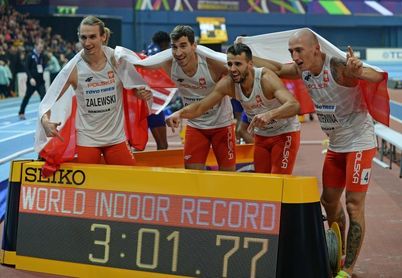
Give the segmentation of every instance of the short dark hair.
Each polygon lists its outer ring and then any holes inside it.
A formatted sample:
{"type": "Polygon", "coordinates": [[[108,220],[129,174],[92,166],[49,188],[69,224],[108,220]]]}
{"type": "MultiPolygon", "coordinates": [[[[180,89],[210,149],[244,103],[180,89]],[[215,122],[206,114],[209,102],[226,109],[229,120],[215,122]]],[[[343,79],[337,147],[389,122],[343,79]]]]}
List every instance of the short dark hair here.
{"type": "Polygon", "coordinates": [[[252,52],[250,48],[246,45],[242,43],[238,43],[231,45],[227,50],[228,55],[229,53],[236,56],[245,53],[247,60],[252,60],[252,52]]]}
{"type": "Polygon", "coordinates": [[[164,43],[170,43],[170,38],[168,33],[163,31],[159,31],[155,33],[154,34],[152,38],[152,42],[158,45],[160,45],[164,43]]]}
{"type": "Polygon", "coordinates": [[[189,41],[192,45],[195,41],[195,36],[194,31],[191,26],[185,25],[179,25],[175,27],[170,34],[170,38],[172,41],[176,41],[180,39],[180,38],[184,36],[188,38],[189,41]]]}

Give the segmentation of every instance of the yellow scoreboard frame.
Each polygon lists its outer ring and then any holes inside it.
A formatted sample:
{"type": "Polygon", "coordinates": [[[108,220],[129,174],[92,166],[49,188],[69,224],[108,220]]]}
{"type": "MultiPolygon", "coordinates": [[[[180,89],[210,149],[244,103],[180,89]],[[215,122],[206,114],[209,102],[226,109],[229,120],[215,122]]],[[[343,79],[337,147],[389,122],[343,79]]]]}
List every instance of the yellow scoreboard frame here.
{"type": "Polygon", "coordinates": [[[197,22],[199,23],[200,31],[200,43],[208,44],[215,43],[222,43],[227,42],[228,39],[224,17],[197,17],[197,22]]]}
{"type": "MultiPolygon", "coordinates": [[[[321,218],[316,178],[258,174],[143,167],[66,164],[50,178],[42,178],[41,173],[42,162],[14,161],[11,169],[7,216],[5,226],[5,235],[2,247],[2,263],[12,265],[19,269],[71,276],[90,277],[123,277],[127,276],[144,277],[290,277],[287,268],[282,267],[283,260],[293,260],[288,244],[294,245],[287,235],[281,242],[280,234],[286,235],[285,228],[289,223],[284,218],[292,217],[286,206],[313,207],[317,213],[307,212],[322,232],[318,235],[313,233],[310,240],[315,242],[324,236],[321,218]]],[[[329,271],[324,240],[322,245],[315,249],[317,258],[324,255],[322,270],[313,264],[310,269],[319,269],[320,275],[329,271]]]]}

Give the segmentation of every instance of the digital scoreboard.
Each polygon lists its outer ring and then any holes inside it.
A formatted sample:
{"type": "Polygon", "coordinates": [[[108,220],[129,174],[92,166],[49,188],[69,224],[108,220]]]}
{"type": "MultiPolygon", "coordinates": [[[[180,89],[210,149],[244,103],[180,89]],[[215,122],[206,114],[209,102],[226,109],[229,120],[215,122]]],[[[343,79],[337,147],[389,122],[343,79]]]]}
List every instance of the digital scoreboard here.
{"type": "Polygon", "coordinates": [[[197,22],[199,23],[200,31],[200,43],[206,44],[213,43],[223,43],[228,41],[227,30],[226,31],[225,18],[223,17],[197,17],[197,22]]]}
{"type": "Polygon", "coordinates": [[[278,258],[287,252],[286,248],[281,250],[280,236],[284,198],[291,202],[301,198],[309,202],[318,198],[316,180],[312,178],[243,173],[232,173],[213,171],[198,171],[164,168],[66,164],[50,178],[42,178],[41,173],[42,162],[14,162],[10,181],[10,196],[17,200],[8,208],[5,232],[6,236],[2,246],[3,262],[21,269],[71,276],[92,277],[278,277],[278,258]]]}

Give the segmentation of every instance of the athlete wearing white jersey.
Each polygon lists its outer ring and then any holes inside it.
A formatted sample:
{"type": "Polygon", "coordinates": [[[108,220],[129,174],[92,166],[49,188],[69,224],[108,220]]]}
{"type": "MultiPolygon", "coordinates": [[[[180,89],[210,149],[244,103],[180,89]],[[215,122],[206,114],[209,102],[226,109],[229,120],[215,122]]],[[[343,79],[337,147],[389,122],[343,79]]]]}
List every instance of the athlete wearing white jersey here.
{"type": "Polygon", "coordinates": [[[359,79],[375,82],[383,80],[383,74],[363,65],[359,59],[353,55],[353,50],[349,47],[346,61],[338,58],[330,57],[321,51],[317,38],[309,29],[303,29],[296,32],[290,37],[288,47],[294,63],[282,65],[271,61],[260,64],[271,67],[280,77],[291,78],[301,77],[307,87],[315,106],[322,130],[329,136],[329,149],[326,155],[323,170],[323,191],[321,197],[321,201],[326,211],[329,227],[334,221],[339,224],[344,244],[345,236],[346,219],[340,199],[343,192],[346,187],[346,207],[350,222],[347,236],[346,255],[343,269],[337,274],[336,278],[351,277],[363,240],[365,232],[365,220],[364,213],[365,199],[370,177],[372,160],[376,152],[375,148],[376,144],[372,119],[368,113],[359,85],[359,79]]]}
{"type": "MultiPolygon", "coordinates": [[[[206,160],[211,146],[214,152],[220,170],[229,171],[235,171],[235,137],[234,128],[232,124],[233,114],[230,100],[227,96],[209,110],[188,122],[186,130],[184,150],[184,161],[186,169],[205,169],[206,160]]],[[[223,75],[227,74],[227,69],[223,63],[201,56],[196,53],[196,44],[194,40],[194,32],[190,26],[179,25],[174,28],[170,35],[171,41],[173,58],[160,65],[170,76],[177,86],[184,105],[189,105],[192,103],[200,101],[209,95],[214,88],[217,82],[223,75]]]]}
{"type": "MultiPolygon", "coordinates": [[[[171,76],[172,80],[177,84],[184,106],[190,105],[191,103],[200,101],[211,93],[215,86],[216,82],[212,77],[209,70],[207,60],[206,58],[199,55],[197,55],[197,63],[198,65],[196,73],[190,77],[185,73],[176,60],[172,60],[171,76]]],[[[195,128],[206,129],[226,127],[232,124],[233,119],[231,106],[229,97],[226,97],[219,103],[198,117],[188,121],[188,125],[195,128]]]]}
{"type": "MultiPolygon", "coordinates": [[[[101,47],[107,43],[111,31],[104,26],[104,22],[93,16],[89,16],[83,19],[79,27],[78,35],[83,48],[83,52],[73,69],[58,98],[64,94],[70,85],[74,88],[77,99],[76,127],[77,149],[77,163],[101,163],[102,154],[106,164],[127,165],[135,165],[135,160],[128,145],[124,127],[124,115],[122,101],[122,84],[116,72],[116,64],[111,49],[101,47]]],[[[50,122],[50,110],[40,118],[47,137],[57,137],[63,140],[57,129],[60,123],[50,122]]],[[[140,91],[144,98],[151,97],[151,92],[142,88],[140,91]]]]}
{"type": "Polygon", "coordinates": [[[77,116],[76,120],[77,146],[97,147],[118,144],[125,141],[126,137],[124,131],[124,115],[122,103],[122,85],[112,66],[111,57],[106,57],[106,63],[103,68],[98,71],[93,70],[82,58],[76,63],[78,80],[75,92],[77,97],[77,116]],[[102,129],[102,133],[98,132],[102,129]]]}
{"type": "Polygon", "coordinates": [[[299,105],[290,92],[286,89],[281,81],[271,70],[263,68],[257,68],[253,66],[251,50],[245,44],[236,44],[228,48],[227,59],[230,76],[223,77],[217,84],[214,90],[200,102],[196,102],[174,113],[167,121],[168,126],[177,127],[181,118],[186,118],[190,119],[198,117],[213,107],[223,99],[230,97],[238,99],[246,112],[250,120],[249,131],[255,133],[255,144],[254,161],[256,172],[288,174],[292,173],[293,168],[300,142],[300,125],[295,115],[299,110],[299,105]]]}

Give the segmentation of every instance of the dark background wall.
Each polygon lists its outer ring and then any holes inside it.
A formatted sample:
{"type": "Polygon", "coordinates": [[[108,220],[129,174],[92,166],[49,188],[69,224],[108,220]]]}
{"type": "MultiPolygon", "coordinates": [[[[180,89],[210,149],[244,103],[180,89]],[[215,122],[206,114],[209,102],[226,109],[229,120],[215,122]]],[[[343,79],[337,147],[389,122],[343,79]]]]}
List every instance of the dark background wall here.
{"type": "MultiPolygon", "coordinates": [[[[79,4],[93,1],[71,1],[64,1],[70,5],[78,5],[76,19],[66,22],[55,19],[46,19],[47,23],[51,24],[54,30],[59,30],[67,36],[72,32],[76,35],[76,29],[83,16],[90,14],[101,16],[110,26],[113,32],[112,43],[121,45],[137,51],[144,49],[150,42],[153,33],[160,30],[170,32],[177,24],[184,24],[192,26],[198,35],[199,29],[196,20],[198,16],[215,17],[225,17],[230,44],[240,34],[254,35],[305,27],[311,28],[340,48],[350,45],[357,47],[377,47],[402,48],[402,16],[394,16],[327,15],[315,14],[304,15],[292,14],[266,14],[239,12],[196,11],[192,12],[186,11],[181,12],[163,11],[135,11],[133,1],[116,0],[113,6],[108,5],[109,1],[100,1],[96,8],[93,3],[91,5],[79,4]]],[[[31,13],[32,16],[54,15],[57,11],[57,6],[51,1],[43,1],[37,5],[16,6],[18,10],[31,13]]]]}
{"type": "MultiPolygon", "coordinates": [[[[58,34],[62,34],[63,38],[68,41],[77,41],[77,28],[82,20],[82,16],[37,16],[35,17],[40,20],[42,26],[52,26],[52,31],[58,34]]],[[[100,17],[105,24],[109,28],[113,31],[113,33],[109,41],[109,46],[114,47],[117,45],[121,45],[122,38],[121,29],[122,22],[120,18],[106,17],[100,17]]]]}
{"type": "Polygon", "coordinates": [[[367,47],[402,47],[402,17],[370,16],[301,15],[265,14],[229,12],[224,13],[212,12],[184,12],[178,13],[143,11],[135,13],[134,24],[134,28],[137,40],[135,47],[140,48],[142,43],[150,40],[152,33],[160,29],[169,31],[178,24],[187,24],[193,27],[198,31],[198,25],[196,22],[196,16],[222,16],[226,18],[226,25],[230,43],[240,34],[255,35],[292,29],[304,27],[309,27],[336,45],[340,47],[349,45],[367,47]]]}

